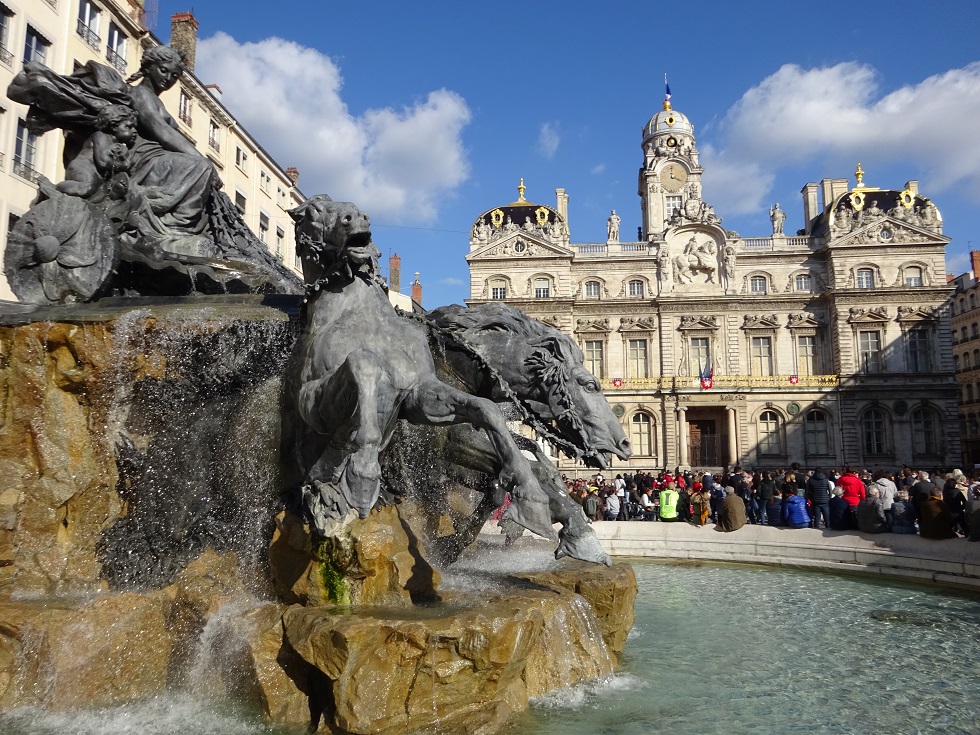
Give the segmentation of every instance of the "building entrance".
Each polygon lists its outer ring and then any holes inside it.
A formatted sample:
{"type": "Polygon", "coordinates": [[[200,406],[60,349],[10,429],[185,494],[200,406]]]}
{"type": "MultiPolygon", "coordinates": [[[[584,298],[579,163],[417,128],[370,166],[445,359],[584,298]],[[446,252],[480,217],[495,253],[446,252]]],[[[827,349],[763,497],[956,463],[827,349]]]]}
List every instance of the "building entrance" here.
{"type": "Polygon", "coordinates": [[[691,419],[689,423],[689,462],[692,467],[712,467],[719,466],[719,439],[716,420],[707,419],[691,419]]]}

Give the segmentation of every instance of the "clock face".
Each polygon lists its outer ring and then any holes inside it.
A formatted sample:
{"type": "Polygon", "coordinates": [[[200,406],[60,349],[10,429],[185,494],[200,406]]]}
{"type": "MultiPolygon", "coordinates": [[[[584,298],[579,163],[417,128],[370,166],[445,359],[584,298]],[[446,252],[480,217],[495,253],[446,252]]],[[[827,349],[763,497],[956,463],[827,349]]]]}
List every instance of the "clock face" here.
{"type": "Polygon", "coordinates": [[[660,179],[665,188],[670,191],[679,191],[687,181],[687,172],[685,168],[677,164],[670,164],[663,169],[660,173],[660,179]]]}

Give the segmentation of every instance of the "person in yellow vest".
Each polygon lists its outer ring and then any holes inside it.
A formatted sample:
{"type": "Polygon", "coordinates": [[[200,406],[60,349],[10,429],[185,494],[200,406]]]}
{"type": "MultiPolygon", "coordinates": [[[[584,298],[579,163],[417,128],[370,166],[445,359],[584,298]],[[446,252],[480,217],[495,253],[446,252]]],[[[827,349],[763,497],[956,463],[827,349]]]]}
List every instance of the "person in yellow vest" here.
{"type": "Polygon", "coordinates": [[[676,490],[676,484],[673,482],[668,482],[664,490],[660,492],[659,496],[660,504],[660,520],[663,522],[673,522],[679,520],[678,515],[678,502],[679,494],[676,490]]]}

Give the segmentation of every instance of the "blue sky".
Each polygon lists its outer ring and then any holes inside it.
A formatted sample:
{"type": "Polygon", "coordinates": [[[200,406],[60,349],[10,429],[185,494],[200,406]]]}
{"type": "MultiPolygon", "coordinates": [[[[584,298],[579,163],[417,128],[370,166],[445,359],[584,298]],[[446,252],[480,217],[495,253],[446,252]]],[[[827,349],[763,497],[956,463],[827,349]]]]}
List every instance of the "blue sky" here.
{"type": "MultiPolygon", "coordinates": [[[[769,234],[768,207],[777,200],[788,213],[787,233],[803,226],[800,188],[824,177],[850,177],[860,161],[867,185],[899,189],[911,178],[938,205],[952,244],[946,253],[949,273],[968,270],[967,251],[980,248],[980,15],[974,2],[894,2],[856,6],[777,2],[539,2],[535,3],[369,2],[210,0],[192,8],[200,23],[197,75],[223,88],[225,104],[281,164],[301,169],[300,189],[358,203],[372,218],[375,239],[383,253],[398,252],[404,273],[421,272],[426,307],[462,301],[468,296],[466,255],[470,226],[481,212],[516,199],[518,179],[524,177],[529,200],[554,206],[556,186],[570,194],[569,221],[573,242],[603,241],[610,208],[621,215],[623,240],[641,223],[636,174],[641,163],[640,128],[662,106],[664,72],[669,73],[673,105],[695,123],[704,174],[704,196],[729,227],[748,237],[769,234]]],[[[170,14],[188,9],[187,4],[161,0],[155,33],[167,41],[170,14]]]]}

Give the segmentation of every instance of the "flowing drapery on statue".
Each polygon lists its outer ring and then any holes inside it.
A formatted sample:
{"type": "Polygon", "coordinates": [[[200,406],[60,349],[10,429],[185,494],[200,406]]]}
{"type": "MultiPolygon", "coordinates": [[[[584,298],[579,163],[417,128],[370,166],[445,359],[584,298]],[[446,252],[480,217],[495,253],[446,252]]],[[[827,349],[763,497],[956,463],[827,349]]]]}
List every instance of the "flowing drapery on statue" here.
{"type": "Polygon", "coordinates": [[[55,186],[40,176],[36,206],[42,209],[11,233],[18,246],[6,253],[4,269],[13,290],[22,300],[40,303],[92,299],[105,292],[157,293],[161,285],[187,284],[191,290],[299,292],[299,280],[252,235],[227,197],[220,190],[222,184],[212,164],[180,132],[158,96],[172,86],[184,69],[179,56],[166,46],[152,48],[144,54],[138,84],[132,86],[111,68],[90,61],[71,75],[60,75],[40,63],[28,62],[8,87],[8,97],[30,107],[25,123],[35,135],[59,128],[65,131],[65,180],[55,186]],[[37,247],[36,237],[57,237],[43,232],[66,230],[48,219],[63,210],[70,211],[81,230],[95,225],[81,225],[86,216],[94,222],[110,219],[116,237],[98,239],[98,261],[122,264],[106,271],[76,264],[69,258],[46,259],[46,253],[67,247],[67,241],[37,247]],[[40,206],[61,194],[80,199],[83,203],[40,206]],[[169,267],[190,278],[161,279],[154,276],[169,267]]]}

